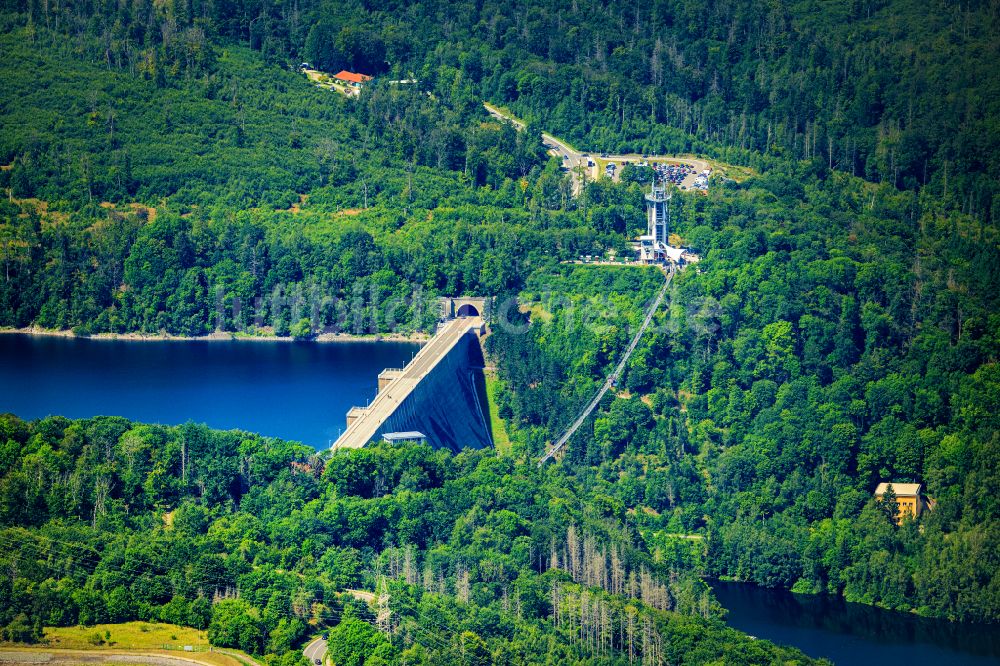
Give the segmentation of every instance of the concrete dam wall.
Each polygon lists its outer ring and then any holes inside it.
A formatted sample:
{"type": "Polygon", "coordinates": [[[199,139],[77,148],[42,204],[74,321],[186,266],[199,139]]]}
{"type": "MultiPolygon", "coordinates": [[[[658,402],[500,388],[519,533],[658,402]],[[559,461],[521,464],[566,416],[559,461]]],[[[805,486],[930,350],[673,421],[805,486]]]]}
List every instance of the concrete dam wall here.
{"type": "Polygon", "coordinates": [[[385,434],[405,432],[420,432],[432,446],[458,451],[464,448],[483,448],[492,446],[486,414],[487,406],[477,387],[484,363],[478,334],[483,324],[478,317],[449,321],[404,369],[386,369],[379,377],[379,393],[369,407],[352,409],[348,414],[348,428],[334,444],[333,448],[356,448],[382,439],[385,434]]]}
{"type": "Polygon", "coordinates": [[[484,448],[492,445],[483,417],[473,373],[482,373],[483,361],[480,345],[474,333],[468,333],[435,366],[384,422],[378,433],[379,437],[385,433],[407,431],[423,432],[431,446],[459,451],[463,448],[484,448]]]}

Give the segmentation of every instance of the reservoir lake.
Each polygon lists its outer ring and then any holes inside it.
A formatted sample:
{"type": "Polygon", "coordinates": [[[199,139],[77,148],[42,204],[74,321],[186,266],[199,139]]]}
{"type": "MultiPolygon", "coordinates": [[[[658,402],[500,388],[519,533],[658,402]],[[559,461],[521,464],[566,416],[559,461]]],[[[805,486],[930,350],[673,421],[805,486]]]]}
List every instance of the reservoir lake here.
{"type": "Polygon", "coordinates": [[[849,603],[833,597],[793,594],[785,590],[770,589],[746,583],[712,581],[711,585],[719,602],[729,611],[725,622],[732,627],[756,637],[796,647],[813,657],[830,659],[833,663],[851,666],[885,666],[889,664],[905,664],[909,666],[983,666],[1000,664],[1000,627],[989,625],[962,624],[891,611],[863,604],[849,603]]]}
{"type": "Polygon", "coordinates": [[[0,412],[11,412],[27,420],[55,414],[80,419],[104,414],[122,416],[138,422],[176,424],[192,421],[220,429],[239,429],[301,442],[322,450],[346,427],[346,412],[352,405],[365,405],[377,392],[377,374],[387,367],[403,367],[420,348],[420,343],[352,341],[322,343],[246,341],[128,341],[0,334],[0,412]]]}

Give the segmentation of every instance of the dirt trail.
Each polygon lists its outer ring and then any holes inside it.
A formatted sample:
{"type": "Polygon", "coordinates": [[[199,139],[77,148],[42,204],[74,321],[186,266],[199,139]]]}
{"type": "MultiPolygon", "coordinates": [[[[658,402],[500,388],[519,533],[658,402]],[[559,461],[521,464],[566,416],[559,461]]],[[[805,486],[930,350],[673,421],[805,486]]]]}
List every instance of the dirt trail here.
{"type": "MultiPolygon", "coordinates": [[[[170,655],[160,651],[72,650],[53,649],[49,650],[21,649],[2,649],[0,653],[0,664],[87,664],[110,663],[142,664],[149,666],[220,666],[218,651],[184,653],[191,656],[170,655]],[[199,659],[201,655],[213,657],[199,659]]],[[[233,656],[231,660],[234,666],[241,663],[247,659],[233,656]]],[[[251,666],[261,666],[255,662],[251,666]]]]}

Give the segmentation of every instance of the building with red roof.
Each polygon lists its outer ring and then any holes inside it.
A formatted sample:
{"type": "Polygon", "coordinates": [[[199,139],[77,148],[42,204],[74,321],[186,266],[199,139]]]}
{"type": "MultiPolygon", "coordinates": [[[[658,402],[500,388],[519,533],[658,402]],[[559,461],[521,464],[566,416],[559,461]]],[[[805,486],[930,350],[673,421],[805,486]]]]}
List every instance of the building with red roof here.
{"type": "Polygon", "coordinates": [[[337,81],[354,88],[360,88],[365,83],[373,79],[373,77],[366,75],[343,70],[335,74],[333,78],[337,81]]]}

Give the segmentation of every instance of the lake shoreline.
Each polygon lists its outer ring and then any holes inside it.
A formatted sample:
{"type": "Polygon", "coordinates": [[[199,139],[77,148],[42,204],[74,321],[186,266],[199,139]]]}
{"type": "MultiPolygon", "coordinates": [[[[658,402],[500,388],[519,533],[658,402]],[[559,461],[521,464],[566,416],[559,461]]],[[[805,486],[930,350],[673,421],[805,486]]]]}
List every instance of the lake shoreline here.
{"type": "Polygon", "coordinates": [[[257,344],[219,339],[209,342],[171,342],[87,341],[64,335],[0,334],[0,413],[13,413],[28,421],[58,414],[73,419],[89,419],[99,415],[123,417],[133,423],[179,425],[190,422],[221,430],[240,430],[302,443],[322,451],[346,429],[346,415],[353,406],[365,406],[378,391],[378,375],[388,368],[405,368],[422,345],[398,341],[284,344],[280,342],[257,344]]]}
{"type": "Polygon", "coordinates": [[[88,335],[78,335],[69,329],[46,329],[35,327],[13,328],[0,328],[0,335],[15,335],[69,338],[89,340],[124,341],[147,342],[171,341],[182,342],[198,341],[253,342],[313,342],[326,343],[349,342],[407,342],[420,343],[428,341],[431,336],[425,333],[399,334],[401,333],[375,334],[322,333],[310,339],[299,340],[291,336],[279,336],[271,334],[255,335],[218,331],[202,336],[183,336],[165,333],[150,334],[138,333],[100,333],[88,335]]]}

